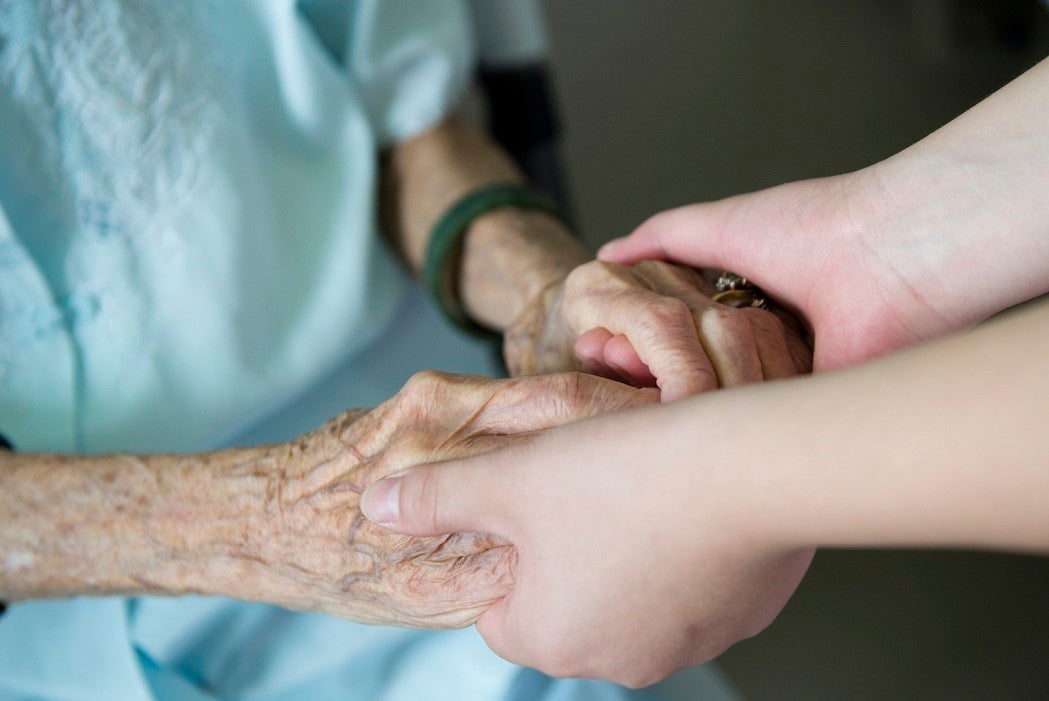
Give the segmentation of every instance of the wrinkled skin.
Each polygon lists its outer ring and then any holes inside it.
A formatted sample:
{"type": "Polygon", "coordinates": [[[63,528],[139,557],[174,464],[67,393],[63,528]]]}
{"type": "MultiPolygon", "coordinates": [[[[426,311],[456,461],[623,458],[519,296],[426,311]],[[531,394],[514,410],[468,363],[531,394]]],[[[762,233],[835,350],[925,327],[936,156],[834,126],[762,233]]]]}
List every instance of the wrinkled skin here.
{"type": "Polygon", "coordinates": [[[548,287],[531,301],[506,333],[505,356],[512,375],[525,375],[573,368],[623,380],[640,387],[659,387],[663,401],[678,399],[704,391],[808,372],[811,368],[811,350],[800,325],[791,315],[779,309],[733,308],[713,301],[712,273],[705,277],[693,269],[656,260],[630,265],[593,261],[576,267],[565,279],[548,287]]]}
{"type": "Polygon", "coordinates": [[[265,588],[250,595],[295,609],[321,611],[358,621],[427,628],[447,628],[471,625],[484,610],[512,589],[516,550],[500,538],[468,533],[422,538],[399,535],[365,520],[359,509],[359,495],[372,481],[416,465],[476,455],[527,440],[546,429],[597,414],[657,402],[655,393],[592,376],[573,373],[504,380],[426,372],[414,376],[398,394],[370,412],[347,412],[289,445],[279,470],[272,470],[266,492],[263,536],[255,541],[271,581],[253,583],[265,588]]]}

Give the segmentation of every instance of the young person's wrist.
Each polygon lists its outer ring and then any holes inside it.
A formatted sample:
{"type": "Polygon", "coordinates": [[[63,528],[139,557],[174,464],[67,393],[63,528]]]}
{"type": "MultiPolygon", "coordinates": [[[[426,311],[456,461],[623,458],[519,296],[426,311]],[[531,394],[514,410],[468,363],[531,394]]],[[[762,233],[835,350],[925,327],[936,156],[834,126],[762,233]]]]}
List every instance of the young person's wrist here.
{"type": "Polygon", "coordinates": [[[865,245],[900,275],[903,282],[918,288],[952,332],[968,328],[995,313],[1049,291],[1049,202],[1043,195],[1049,185],[1049,133],[1039,134],[1037,125],[1009,124],[1015,119],[1003,111],[1006,89],[931,135],[890,158],[855,174],[867,184],[869,215],[863,225],[865,245]]]}

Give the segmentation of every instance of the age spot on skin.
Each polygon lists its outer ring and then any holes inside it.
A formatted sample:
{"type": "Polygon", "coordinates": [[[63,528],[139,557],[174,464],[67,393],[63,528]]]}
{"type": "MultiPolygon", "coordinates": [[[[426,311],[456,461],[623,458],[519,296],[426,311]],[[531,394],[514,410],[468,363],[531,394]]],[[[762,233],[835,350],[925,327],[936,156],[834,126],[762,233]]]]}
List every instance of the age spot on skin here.
{"type": "Polygon", "coordinates": [[[22,551],[16,551],[7,554],[4,561],[4,569],[7,571],[15,571],[28,568],[32,566],[35,560],[34,554],[22,551]]]}

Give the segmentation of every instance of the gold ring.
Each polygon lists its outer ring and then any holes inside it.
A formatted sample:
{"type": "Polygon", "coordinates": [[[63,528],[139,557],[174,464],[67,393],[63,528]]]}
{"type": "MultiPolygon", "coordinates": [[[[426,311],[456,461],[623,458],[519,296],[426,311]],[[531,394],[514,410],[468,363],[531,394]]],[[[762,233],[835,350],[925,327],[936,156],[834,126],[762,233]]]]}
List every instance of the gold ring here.
{"type": "Polygon", "coordinates": [[[712,297],[713,301],[735,308],[751,307],[768,308],[767,300],[761,290],[742,276],[725,270],[715,282],[716,293],[712,297]]]}

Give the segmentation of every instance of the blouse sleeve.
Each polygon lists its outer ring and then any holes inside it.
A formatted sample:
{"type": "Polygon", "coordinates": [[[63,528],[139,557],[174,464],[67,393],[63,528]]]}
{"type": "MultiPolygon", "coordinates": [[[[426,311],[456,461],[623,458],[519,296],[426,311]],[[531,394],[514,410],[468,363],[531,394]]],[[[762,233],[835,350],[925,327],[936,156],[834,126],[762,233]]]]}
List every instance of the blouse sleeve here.
{"type": "Polygon", "coordinates": [[[467,6],[459,0],[429,0],[424,3],[385,2],[381,0],[363,0],[356,4],[347,27],[346,69],[359,91],[380,145],[407,139],[440,121],[460,100],[473,73],[475,53],[472,19],[467,6]]]}

